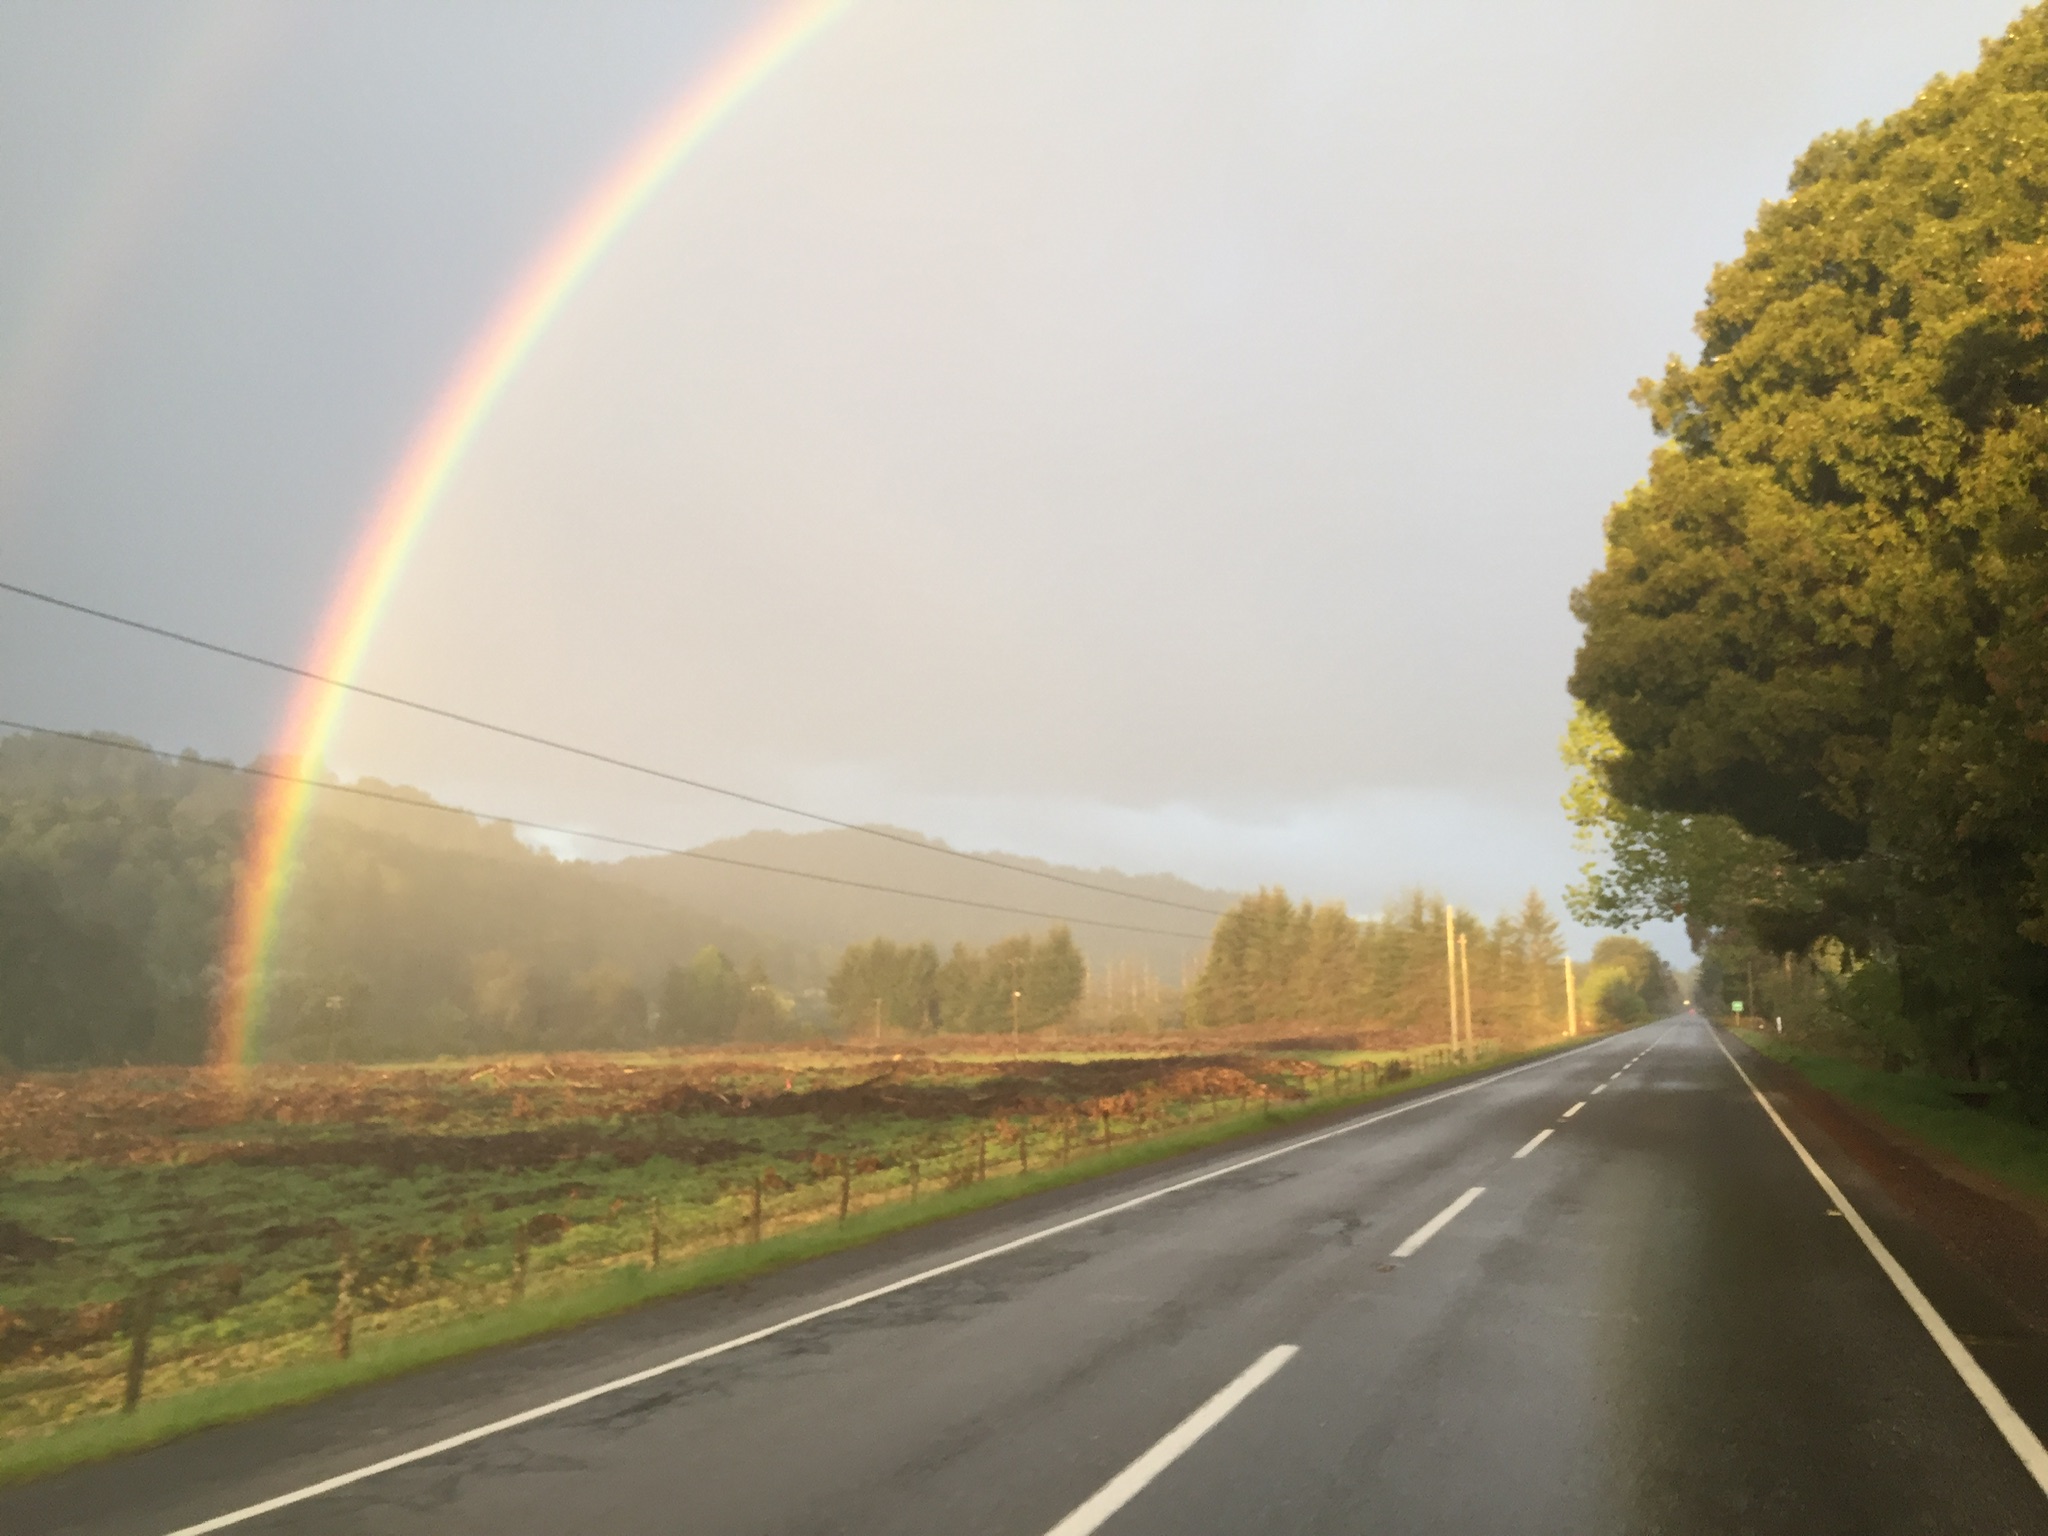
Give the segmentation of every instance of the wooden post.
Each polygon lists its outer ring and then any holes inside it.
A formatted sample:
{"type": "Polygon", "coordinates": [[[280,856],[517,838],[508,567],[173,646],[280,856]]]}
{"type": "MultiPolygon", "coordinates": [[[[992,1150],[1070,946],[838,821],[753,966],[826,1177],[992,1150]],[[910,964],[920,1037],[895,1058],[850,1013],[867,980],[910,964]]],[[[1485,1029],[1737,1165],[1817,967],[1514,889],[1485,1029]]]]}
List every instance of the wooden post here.
{"type": "Polygon", "coordinates": [[[850,1155],[842,1154],[839,1160],[840,1183],[838,1219],[842,1224],[847,1220],[850,1203],[850,1186],[852,1162],[850,1155]]]}
{"type": "Polygon", "coordinates": [[[658,1200],[650,1198],[649,1205],[649,1266],[650,1272],[659,1267],[661,1260],[662,1233],[660,1222],[660,1209],[658,1200]]]}
{"type": "Polygon", "coordinates": [[[986,1132],[977,1134],[977,1181],[985,1180],[987,1163],[986,1156],[986,1132]]]}
{"type": "Polygon", "coordinates": [[[332,1338],[335,1356],[345,1361],[352,1354],[353,1290],[355,1275],[355,1256],[351,1237],[344,1231],[338,1243],[341,1255],[332,1325],[332,1338]]]}
{"type": "Polygon", "coordinates": [[[910,1199],[914,1204],[919,1197],[919,1192],[921,1173],[921,1166],[919,1160],[913,1159],[909,1164],[910,1178],[910,1199]]]}
{"type": "Polygon", "coordinates": [[[1455,929],[1454,908],[1447,904],[1445,908],[1445,928],[1447,963],[1447,986],[1450,1026],[1450,1046],[1455,1051],[1460,1039],[1459,1023],[1456,933],[1455,929]]]}
{"type": "Polygon", "coordinates": [[[526,1224],[523,1220],[515,1227],[514,1242],[514,1265],[512,1281],[512,1296],[515,1301],[523,1298],[525,1293],[529,1259],[529,1236],[526,1224]]]}
{"type": "Polygon", "coordinates": [[[1020,1128],[1018,1141],[1019,1153],[1020,1175],[1029,1173],[1028,1150],[1028,1131],[1020,1128]]]}
{"type": "Polygon", "coordinates": [[[1461,1055],[1470,1054],[1475,1051],[1475,1041],[1471,994],[1469,960],[1467,936],[1461,932],[1458,936],[1458,952],[1463,1000],[1464,1049],[1461,1055]]]}
{"type": "Polygon", "coordinates": [[[1072,1120],[1070,1116],[1062,1121],[1062,1134],[1061,1165],[1065,1165],[1070,1161],[1072,1137],[1072,1120]]]}
{"type": "Polygon", "coordinates": [[[1564,959],[1565,984],[1567,1004],[1567,1037],[1574,1037],[1577,1032],[1577,1016],[1575,996],[1575,966],[1568,954],[1564,959]]]}
{"type": "Polygon", "coordinates": [[[750,1241],[758,1245],[762,1239],[762,1205],[763,1183],[762,1175],[758,1171],[753,1180],[751,1195],[750,1230],[750,1241]]]}
{"type": "Polygon", "coordinates": [[[150,1339],[164,1281],[159,1278],[147,1281],[128,1301],[126,1322],[130,1340],[122,1412],[135,1412],[142,1396],[150,1339]]]}
{"type": "Polygon", "coordinates": [[[1105,1146],[1105,1151],[1113,1149],[1113,1130],[1111,1122],[1110,1112],[1106,1107],[1101,1113],[1105,1146]]]}

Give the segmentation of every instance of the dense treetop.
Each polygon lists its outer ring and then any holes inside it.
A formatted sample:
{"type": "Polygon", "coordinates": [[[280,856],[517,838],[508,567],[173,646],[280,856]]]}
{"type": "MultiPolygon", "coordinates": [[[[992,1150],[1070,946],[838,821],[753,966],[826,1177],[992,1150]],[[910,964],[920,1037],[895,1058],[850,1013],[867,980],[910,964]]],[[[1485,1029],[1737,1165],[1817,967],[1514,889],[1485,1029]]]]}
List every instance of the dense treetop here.
{"type": "Polygon", "coordinates": [[[1593,713],[1578,747],[1636,873],[1591,894],[1614,905],[1682,913],[1707,930],[1734,929],[1775,954],[1838,953],[1891,979],[1866,996],[1911,1022],[1928,1053],[1990,1056],[2048,1086],[2048,515],[2048,11],[2035,9],[1992,45],[1973,74],[1936,81],[1894,118],[1822,137],[1797,162],[1787,197],[1765,206],[1740,258],[1715,272],[1698,323],[1702,352],[1639,390],[1664,445],[1609,519],[1607,561],[1574,600],[1587,632],[1571,688],[1593,713]]]}

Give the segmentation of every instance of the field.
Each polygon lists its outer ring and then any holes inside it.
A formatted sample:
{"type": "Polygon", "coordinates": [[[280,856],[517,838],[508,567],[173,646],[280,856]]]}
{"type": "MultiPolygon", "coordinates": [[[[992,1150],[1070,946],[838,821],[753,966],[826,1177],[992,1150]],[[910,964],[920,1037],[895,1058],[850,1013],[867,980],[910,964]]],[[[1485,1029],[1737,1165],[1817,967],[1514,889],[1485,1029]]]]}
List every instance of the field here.
{"type": "Polygon", "coordinates": [[[0,1459],[91,1421],[465,1326],[490,1313],[528,1315],[628,1275],[682,1289],[707,1254],[746,1254],[797,1231],[851,1231],[884,1206],[909,1217],[971,1203],[985,1182],[1081,1173],[1162,1141],[1182,1142],[1453,1067],[1440,1053],[1364,1051],[1339,1038],[1179,1054],[1153,1038],[1119,1047],[1004,1059],[1008,1041],[955,1042],[947,1055],[827,1049],[725,1055],[559,1056],[392,1067],[263,1067],[240,1073],[154,1068],[23,1076],[0,1087],[0,1459]]]}

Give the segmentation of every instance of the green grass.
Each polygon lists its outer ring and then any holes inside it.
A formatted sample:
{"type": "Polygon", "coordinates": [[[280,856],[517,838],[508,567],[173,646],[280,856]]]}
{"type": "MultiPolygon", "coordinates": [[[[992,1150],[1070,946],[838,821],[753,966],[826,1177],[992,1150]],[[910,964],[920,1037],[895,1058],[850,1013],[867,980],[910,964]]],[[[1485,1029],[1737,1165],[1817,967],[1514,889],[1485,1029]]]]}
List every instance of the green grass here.
{"type": "Polygon", "coordinates": [[[823,1221],[746,1245],[715,1248],[650,1270],[644,1265],[609,1269],[570,1291],[508,1302],[425,1331],[363,1337],[351,1358],[306,1361],[145,1401],[131,1414],[103,1413],[0,1444],[0,1485],[15,1483],[390,1377],[493,1346],[509,1344],[621,1312],[654,1300],[744,1280],[908,1229],[1338,1111],[1584,1042],[1560,1041],[1529,1051],[1424,1073],[1381,1088],[1310,1100],[1274,1102],[1260,1111],[1196,1121],[1116,1148],[1079,1154],[1067,1165],[1002,1174],[959,1188],[933,1190],[916,1202],[900,1201],[855,1212],[843,1223],[823,1221]]]}
{"type": "Polygon", "coordinates": [[[2048,1129],[2026,1121],[2004,1095],[1995,1095],[1983,1109],[1970,1107],[1954,1096],[1959,1091],[1983,1091],[1987,1086],[1907,1072],[1887,1073],[1862,1064],[1802,1048],[1779,1037],[1742,1030],[1737,1037],[1769,1057],[1797,1071],[1811,1083],[1949,1155],[1966,1166],[2033,1198],[2048,1201],[2048,1129]]]}

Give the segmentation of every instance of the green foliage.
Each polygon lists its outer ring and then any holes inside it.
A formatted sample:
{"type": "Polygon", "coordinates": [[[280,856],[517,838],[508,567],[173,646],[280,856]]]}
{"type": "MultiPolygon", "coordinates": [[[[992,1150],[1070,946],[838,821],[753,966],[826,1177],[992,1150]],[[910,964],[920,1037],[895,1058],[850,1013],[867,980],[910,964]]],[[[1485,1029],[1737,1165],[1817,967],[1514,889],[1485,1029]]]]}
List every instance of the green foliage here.
{"type": "Polygon", "coordinates": [[[1625,1027],[1675,1013],[1680,1003],[1671,973],[1660,957],[1645,942],[1627,935],[1609,935],[1596,942],[1585,987],[1588,1003],[1595,1020],[1610,1027],[1625,1027]]]}
{"type": "Polygon", "coordinates": [[[1686,820],[1678,826],[1605,818],[1624,855],[1617,886],[1591,888],[1588,901],[1673,911],[1781,954],[1839,942],[1849,963],[1892,967],[1901,1007],[1930,1060],[1983,1051],[2048,1097],[2048,652],[2048,199],[2048,9],[2024,15],[1970,75],[1934,81],[1910,107],[1881,124],[1824,136],[1797,163],[1787,198],[1764,207],[1741,258],[1716,271],[1698,325],[1702,354],[1640,389],[1664,445],[1609,519],[1607,563],[1574,598],[1586,632],[1571,690],[1611,727],[1618,750],[1599,765],[1598,783],[1626,808],[1686,820]],[[1656,879],[1627,871],[1632,838],[1646,845],[1656,879]],[[1693,828],[1732,825],[1741,835],[1690,845],[1693,828]]]}
{"type": "MultiPolygon", "coordinates": [[[[1219,920],[1192,998],[1192,1017],[1203,1026],[1235,1026],[1292,1023],[1357,1026],[1371,1023],[1448,1037],[1450,1031],[1443,904],[1417,894],[1376,918],[1354,919],[1339,905],[1294,904],[1281,890],[1266,890],[1242,900],[1219,920]]],[[[1555,920],[1538,894],[1532,891],[1519,912],[1488,927],[1462,912],[1454,919],[1467,944],[1475,1021],[1485,1031],[1520,1039],[1559,1033],[1564,1029],[1563,952],[1555,920]]]]}
{"type": "Polygon", "coordinates": [[[728,1041],[737,1036],[741,1009],[747,993],[746,984],[726,957],[714,946],[705,946],[687,966],[672,966],[663,983],[659,1008],[657,1037],[666,1044],[701,1044],[728,1041]]]}
{"type": "Polygon", "coordinates": [[[1046,1029],[1070,1017],[1086,986],[1086,964],[1066,927],[1055,927],[1042,939],[1017,934],[980,951],[960,943],[942,965],[931,945],[898,946],[883,938],[845,950],[826,992],[836,1020],[848,1034],[873,1028],[878,998],[884,1024],[900,1031],[986,1033],[1046,1029]]]}
{"type": "Polygon", "coordinates": [[[899,945],[880,937],[867,944],[847,947],[827,984],[827,999],[837,1026],[849,1035],[879,1024],[900,1032],[925,1033],[940,1027],[938,980],[940,961],[932,944],[899,945]]]}
{"type": "MultiPolygon", "coordinates": [[[[402,1059],[523,1049],[594,1049],[645,1044],[651,1036],[647,995],[669,969],[711,944],[753,957],[716,1038],[776,1038],[788,1029],[789,1007],[768,980],[760,941],[587,866],[561,863],[520,843],[508,828],[441,811],[422,794],[364,782],[411,804],[322,796],[303,838],[275,949],[261,1049],[273,1059],[402,1059]]],[[[0,738],[0,1055],[20,1066],[201,1060],[213,1020],[224,927],[255,783],[191,757],[174,759],[116,746],[22,735],[0,738]]],[[[800,955],[768,951],[795,981],[815,974],[800,955]]]]}

